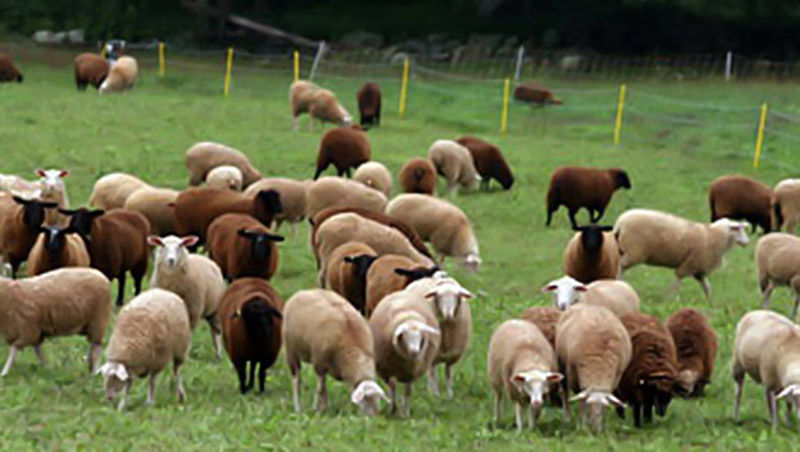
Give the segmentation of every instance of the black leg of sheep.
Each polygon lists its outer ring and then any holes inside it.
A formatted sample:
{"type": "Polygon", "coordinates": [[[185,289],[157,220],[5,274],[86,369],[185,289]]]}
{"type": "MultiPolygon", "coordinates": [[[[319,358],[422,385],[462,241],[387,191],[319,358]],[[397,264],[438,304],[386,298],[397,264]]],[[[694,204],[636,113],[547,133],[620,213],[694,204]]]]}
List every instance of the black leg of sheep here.
{"type": "MultiPolygon", "coordinates": [[[[267,367],[267,362],[263,361],[258,362],[259,366],[259,372],[258,376],[259,380],[259,390],[262,394],[265,390],[265,382],[267,367]]],[[[252,364],[255,365],[255,362],[252,364]]]]}

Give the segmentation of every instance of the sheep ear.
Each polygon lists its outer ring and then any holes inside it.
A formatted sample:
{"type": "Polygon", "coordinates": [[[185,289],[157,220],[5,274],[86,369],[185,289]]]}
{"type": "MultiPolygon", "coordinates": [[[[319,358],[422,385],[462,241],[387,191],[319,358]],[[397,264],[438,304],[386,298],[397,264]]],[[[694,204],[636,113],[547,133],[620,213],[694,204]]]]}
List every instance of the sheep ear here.
{"type": "Polygon", "coordinates": [[[797,387],[799,386],[795,384],[791,384],[787,386],[778,394],[774,397],[779,400],[786,397],[790,395],[793,395],[795,391],[800,391],[800,387],[797,387]]]}
{"type": "Polygon", "coordinates": [[[420,325],[420,329],[424,332],[430,333],[431,334],[435,336],[440,336],[440,330],[429,325],[423,323],[420,325]]]}
{"type": "Polygon", "coordinates": [[[77,214],[77,210],[73,210],[57,208],[58,212],[64,215],[69,216],[73,216],[77,214]]]}
{"type": "Polygon", "coordinates": [[[190,235],[181,239],[181,245],[187,247],[193,246],[197,244],[200,238],[194,235],[190,235]]]}
{"type": "Polygon", "coordinates": [[[239,229],[237,232],[237,234],[241,237],[247,238],[251,238],[253,234],[251,231],[247,231],[246,229],[239,229]]]}
{"type": "Polygon", "coordinates": [[[612,394],[608,394],[605,399],[607,404],[609,403],[617,407],[622,408],[626,408],[626,404],[624,403],[615,396],[612,394]]]}
{"type": "Polygon", "coordinates": [[[588,288],[584,285],[578,285],[580,286],[575,286],[573,289],[578,292],[584,292],[588,291],[588,288]]]}
{"type": "Polygon", "coordinates": [[[267,233],[265,234],[264,234],[267,238],[273,241],[280,242],[284,241],[285,239],[285,237],[279,235],[267,233]]]}
{"type": "Polygon", "coordinates": [[[468,299],[473,299],[474,297],[474,295],[470,292],[467,290],[463,288],[461,288],[460,292],[459,290],[459,295],[461,298],[468,299]]]}
{"type": "Polygon", "coordinates": [[[558,289],[558,286],[554,284],[550,284],[545,286],[544,285],[541,289],[541,292],[545,293],[554,291],[558,289]]]}
{"type": "Polygon", "coordinates": [[[163,242],[161,238],[155,235],[151,235],[147,237],[147,241],[148,245],[153,246],[163,246],[163,242]]]}
{"type": "Polygon", "coordinates": [[[599,230],[608,232],[613,230],[613,226],[609,225],[605,225],[607,226],[601,226],[600,225],[599,230]]]}
{"type": "Polygon", "coordinates": [[[429,292],[423,296],[425,297],[423,298],[430,299],[435,298],[438,294],[434,289],[433,291],[429,292]]]}
{"type": "Polygon", "coordinates": [[[41,169],[38,169],[33,172],[38,176],[43,178],[47,175],[46,174],[45,170],[41,169]]]}
{"type": "Polygon", "coordinates": [[[116,366],[115,374],[119,380],[123,381],[127,381],[129,377],[129,375],[124,365],[120,364],[116,366]]]}
{"type": "Polygon", "coordinates": [[[586,399],[588,396],[588,390],[585,390],[572,397],[569,401],[572,402],[586,399]]]}
{"type": "Polygon", "coordinates": [[[553,383],[557,383],[562,381],[564,377],[562,373],[556,372],[551,372],[547,374],[546,378],[548,382],[553,383]]]}
{"type": "Polygon", "coordinates": [[[25,199],[15,195],[11,198],[17,203],[23,205],[27,205],[31,203],[31,201],[25,199]]]}
{"type": "Polygon", "coordinates": [[[59,177],[62,178],[67,177],[69,175],[69,171],[65,170],[61,170],[59,174],[59,177]]]}
{"type": "Polygon", "coordinates": [[[415,276],[415,272],[412,270],[407,269],[403,268],[395,268],[394,271],[397,274],[402,276],[411,277],[415,276]]]}
{"type": "Polygon", "coordinates": [[[526,380],[524,376],[524,375],[518,373],[510,377],[509,380],[511,383],[517,386],[520,386],[524,384],[526,380]]]}

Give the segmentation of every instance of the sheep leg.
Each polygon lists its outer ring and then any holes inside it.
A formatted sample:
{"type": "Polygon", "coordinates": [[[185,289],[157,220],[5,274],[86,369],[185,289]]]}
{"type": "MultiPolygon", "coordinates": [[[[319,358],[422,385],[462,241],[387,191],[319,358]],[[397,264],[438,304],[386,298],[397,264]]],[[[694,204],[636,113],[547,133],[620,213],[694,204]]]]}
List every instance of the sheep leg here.
{"type": "Polygon", "coordinates": [[[435,366],[431,366],[428,372],[428,388],[430,393],[435,396],[439,396],[439,388],[435,368],[435,366]]]}
{"type": "Polygon", "coordinates": [[[117,411],[123,411],[126,405],[130,389],[132,385],[132,379],[130,379],[125,382],[120,400],[117,406],[117,411]]]}
{"type": "Polygon", "coordinates": [[[648,400],[646,400],[643,407],[644,411],[643,414],[645,423],[652,423],[653,417],[653,405],[652,401],[648,400]]]}
{"type": "Polygon", "coordinates": [[[317,372],[317,387],[315,397],[314,405],[317,412],[323,411],[327,406],[327,397],[326,378],[326,374],[323,372],[317,372]]]}
{"type": "Polygon", "coordinates": [[[259,365],[259,392],[262,393],[265,391],[265,382],[267,370],[267,365],[262,361],[258,363],[259,365]]]}
{"type": "Polygon", "coordinates": [[[102,344],[92,343],[90,346],[87,358],[87,361],[90,374],[95,372],[96,368],[96,364],[102,352],[102,344]]]}
{"type": "Polygon", "coordinates": [[[291,130],[297,130],[298,126],[298,116],[293,116],[291,130]]]}
{"type": "Polygon", "coordinates": [[[246,367],[247,363],[246,362],[238,362],[234,364],[235,369],[239,380],[240,390],[240,394],[245,394],[248,390],[246,382],[246,367]]]}
{"type": "Polygon", "coordinates": [[[572,228],[575,229],[579,226],[578,225],[575,217],[577,212],[573,210],[569,209],[568,213],[569,218],[572,228]]]}
{"type": "Polygon", "coordinates": [[[181,367],[181,363],[177,361],[173,361],[173,374],[176,386],[176,395],[179,403],[184,403],[186,400],[186,396],[182,381],[181,367]]]}
{"type": "MultiPolygon", "coordinates": [[[[206,318],[209,325],[216,358],[217,362],[221,359],[222,339],[221,329],[217,321],[216,315],[206,318]]],[[[251,388],[252,386],[253,380],[251,376],[251,388]]]]}
{"type": "Polygon", "coordinates": [[[522,431],[522,408],[520,403],[516,402],[514,406],[515,406],[515,420],[517,431],[520,432],[522,431]]]}
{"type": "Polygon", "coordinates": [[[495,391],[494,404],[494,411],[493,416],[495,427],[499,420],[501,410],[502,402],[502,391],[495,391]]]}
{"type": "Polygon", "coordinates": [[[12,345],[10,348],[8,357],[6,362],[3,368],[2,373],[0,373],[0,377],[5,377],[9,372],[11,367],[14,363],[16,359],[19,349],[16,345],[12,345]]]}
{"type": "Polygon", "coordinates": [[[453,399],[454,395],[454,381],[453,364],[446,364],[445,367],[446,389],[447,399],[453,399]]]}
{"type": "Polygon", "coordinates": [[[405,391],[403,403],[403,417],[408,418],[410,417],[410,401],[412,393],[413,386],[413,382],[405,383],[405,391]]]}
{"type": "Polygon", "coordinates": [[[124,296],[126,280],[126,275],[124,271],[118,276],[118,291],[117,298],[116,302],[117,306],[123,306],[124,302],[124,296]]]}
{"type": "Polygon", "coordinates": [[[301,413],[300,396],[300,370],[299,366],[290,366],[291,371],[292,375],[292,384],[293,400],[294,408],[296,413],[301,413]]]}
{"type": "Polygon", "coordinates": [[[777,402],[774,394],[769,388],[765,386],[765,396],[768,407],[771,423],[773,427],[777,427],[778,423],[777,402]]]}
{"type": "Polygon", "coordinates": [[[734,361],[732,373],[735,385],[734,400],[733,417],[737,423],[740,419],[740,409],[743,392],[743,386],[745,374],[744,368],[738,363],[734,361]]]}
{"type": "Polygon", "coordinates": [[[390,386],[391,395],[390,414],[395,414],[397,410],[397,403],[396,384],[394,380],[390,378],[388,382],[389,388],[390,386]]]}
{"type": "Polygon", "coordinates": [[[775,288],[775,285],[773,281],[770,280],[766,282],[766,284],[762,283],[760,284],[762,293],[763,301],[763,308],[767,310],[771,301],[771,295],[775,288]]]}
{"type": "Polygon", "coordinates": [[[256,362],[254,361],[250,361],[249,373],[249,377],[247,385],[248,390],[252,389],[255,385],[255,374],[256,362]]]}
{"type": "Polygon", "coordinates": [[[786,421],[789,426],[791,426],[793,422],[792,412],[793,410],[793,405],[792,401],[788,398],[786,400],[785,398],[786,413],[785,411],[786,421]]]}
{"type": "Polygon", "coordinates": [[[571,417],[569,405],[569,390],[568,385],[567,378],[564,378],[559,386],[559,394],[561,398],[562,404],[562,422],[567,423],[571,421],[571,417]]]}
{"type": "Polygon", "coordinates": [[[149,374],[148,389],[146,404],[148,406],[152,406],[155,402],[156,382],[156,378],[157,374],[152,372],[149,374]]]}
{"type": "Polygon", "coordinates": [[[625,418],[625,409],[622,407],[618,406],[614,408],[619,418],[624,420],[625,418]]]}
{"type": "Polygon", "coordinates": [[[42,350],[42,344],[40,343],[33,346],[38,360],[41,367],[46,365],[46,360],[42,350]]]}
{"type": "Polygon", "coordinates": [[[675,281],[668,289],[667,293],[668,297],[673,295],[677,297],[677,294],[680,286],[682,282],[682,278],[681,276],[677,276],[675,281]]]}
{"type": "Polygon", "coordinates": [[[635,427],[640,428],[642,425],[641,419],[642,417],[642,407],[640,404],[636,403],[632,403],[631,405],[633,413],[633,418],[635,427]]]}
{"type": "Polygon", "coordinates": [[[710,283],[705,275],[694,275],[695,279],[700,283],[704,293],[706,301],[711,301],[711,287],[710,283]]]}

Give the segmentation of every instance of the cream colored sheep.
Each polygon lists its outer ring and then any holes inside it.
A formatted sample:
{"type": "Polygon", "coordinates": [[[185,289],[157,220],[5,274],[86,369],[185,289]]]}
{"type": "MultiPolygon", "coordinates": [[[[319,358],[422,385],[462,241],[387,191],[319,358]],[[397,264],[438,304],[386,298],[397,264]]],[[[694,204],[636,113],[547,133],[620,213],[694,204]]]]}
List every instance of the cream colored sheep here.
{"type": "Polygon", "coordinates": [[[326,377],[329,373],[333,378],[346,384],[350,391],[350,400],[361,408],[362,414],[371,415],[377,414],[380,399],[388,400],[383,390],[375,381],[376,375],[373,338],[369,326],[361,316],[344,298],[333,292],[321,289],[297,291],[284,305],[282,339],[285,349],[285,356],[292,375],[293,403],[296,412],[301,412],[300,389],[301,363],[311,363],[317,376],[317,388],[314,406],[317,411],[323,411],[327,405],[326,377]]]}
{"type": "Polygon", "coordinates": [[[778,183],[774,188],[771,203],[774,217],[773,224],[778,231],[782,230],[784,225],[786,232],[794,234],[797,226],[800,222],[800,179],[785,179],[778,183]]]}
{"type": "Polygon", "coordinates": [[[447,184],[448,192],[452,195],[456,194],[459,187],[472,190],[480,179],[480,177],[474,165],[473,159],[468,149],[452,140],[438,140],[433,143],[428,152],[428,157],[436,169],[438,174],[444,177],[447,184]]]}
{"type": "Polygon", "coordinates": [[[237,167],[228,165],[223,165],[210,170],[206,178],[206,185],[211,188],[226,189],[234,191],[242,191],[243,177],[241,172],[237,167]]]}
{"type": "Polygon", "coordinates": [[[123,173],[112,173],[102,177],[95,182],[89,201],[90,206],[97,209],[108,210],[116,208],[123,208],[128,198],[135,192],[141,188],[151,188],[149,184],[134,176],[123,173]]]}
{"type": "Polygon", "coordinates": [[[319,212],[327,208],[338,207],[355,207],[378,212],[383,212],[388,200],[382,192],[372,189],[358,182],[337,177],[321,177],[308,186],[306,194],[306,218],[313,218],[319,212]]]}
{"type": "Polygon", "coordinates": [[[800,302],[800,239],[793,234],[777,232],[768,234],[758,240],[755,249],[755,259],[759,287],[763,300],[763,309],[769,308],[771,295],[776,286],[782,285],[791,287],[795,302],[791,315],[792,319],[796,316],[800,302]]]}
{"type": "Polygon", "coordinates": [[[489,344],[487,362],[487,372],[490,384],[495,393],[494,422],[498,423],[504,393],[515,403],[515,415],[517,430],[522,431],[522,411],[524,403],[530,407],[529,428],[533,428],[535,421],[539,418],[545,395],[550,391],[552,384],[560,382],[564,376],[558,372],[554,350],[541,331],[533,324],[527,321],[513,319],[503,323],[494,331],[489,344]]]}
{"type": "Polygon", "coordinates": [[[735,244],[746,246],[749,241],[746,231],[746,224],[723,218],[709,225],[691,221],[666,213],[644,209],[632,209],[622,214],[617,220],[614,227],[614,233],[621,256],[621,279],[624,271],[633,266],[642,263],[675,269],[677,278],[672,290],[677,290],[683,278],[691,275],[700,282],[707,299],[710,299],[710,284],[707,277],[721,265],[724,254],[735,244]]]}
{"type": "Polygon", "coordinates": [[[335,96],[331,91],[322,88],[311,82],[303,80],[299,80],[292,83],[289,92],[289,99],[293,117],[292,122],[292,130],[296,130],[298,126],[298,117],[303,113],[309,112],[310,118],[310,130],[313,130],[315,118],[324,121],[335,123],[342,125],[349,125],[352,121],[352,117],[339,103],[335,96]]]}
{"type": "Polygon", "coordinates": [[[127,199],[124,205],[124,209],[139,212],[147,218],[151,226],[151,234],[161,236],[165,236],[177,233],[177,222],[174,210],[174,206],[180,192],[176,190],[147,186],[133,192],[127,199]]]}
{"type": "Polygon", "coordinates": [[[111,92],[120,92],[132,89],[136,80],[138,71],[137,61],[133,57],[127,56],[122,56],[111,65],[107,76],[100,86],[98,90],[100,94],[111,92]]]}
{"type": "Polygon", "coordinates": [[[354,173],[353,180],[360,182],[369,187],[378,190],[388,197],[391,196],[393,185],[392,176],[388,169],[381,163],[374,161],[370,161],[360,165],[354,173]]]}
{"type": "Polygon", "coordinates": [[[579,302],[605,307],[619,317],[628,313],[640,311],[640,300],[638,295],[631,285],[621,280],[598,280],[586,285],[569,276],[564,276],[546,284],[542,289],[543,292],[552,292],[555,306],[562,311],[579,302]]]}
{"type": "Polygon", "coordinates": [[[42,185],[40,181],[28,181],[20,176],[9,174],[0,174],[0,193],[5,193],[10,195],[17,196],[27,199],[32,199],[39,198],[41,195],[42,185]]]}
{"type": "Polygon", "coordinates": [[[182,299],[178,295],[162,289],[154,288],[140,294],[121,310],[118,317],[106,351],[106,363],[97,371],[104,376],[107,401],[114,401],[122,391],[122,396],[117,408],[123,411],[134,376],[149,377],[148,391],[146,405],[153,405],[155,401],[156,380],[159,373],[171,362],[173,366],[177,398],[180,403],[184,402],[186,397],[180,372],[181,366],[186,359],[191,339],[189,318],[182,299]]]}
{"type": "MultiPolygon", "coordinates": [[[[67,170],[55,169],[44,170],[40,169],[35,172],[40,178],[39,183],[42,186],[39,198],[42,202],[55,202],[60,210],[69,208],[69,200],[64,179],[69,174],[67,170]]],[[[48,226],[64,226],[68,223],[68,219],[59,213],[57,209],[48,209],[45,213],[45,219],[44,224],[48,226]]]]}
{"type": "Polygon", "coordinates": [[[254,168],[245,154],[237,149],[218,143],[212,142],[198,142],[193,145],[186,151],[185,160],[185,165],[188,170],[190,175],[189,184],[193,186],[198,186],[204,181],[211,170],[219,166],[235,166],[241,171],[243,178],[243,186],[246,187],[262,178],[260,171],[254,168]]]}
{"type": "Polygon", "coordinates": [[[264,178],[248,186],[244,193],[254,198],[259,191],[274,190],[278,192],[281,204],[282,211],[275,216],[276,226],[275,230],[277,231],[283,222],[290,222],[293,234],[295,231],[295,224],[300,222],[306,217],[306,195],[308,187],[315,181],[308,179],[303,181],[286,178],[264,178]]]}

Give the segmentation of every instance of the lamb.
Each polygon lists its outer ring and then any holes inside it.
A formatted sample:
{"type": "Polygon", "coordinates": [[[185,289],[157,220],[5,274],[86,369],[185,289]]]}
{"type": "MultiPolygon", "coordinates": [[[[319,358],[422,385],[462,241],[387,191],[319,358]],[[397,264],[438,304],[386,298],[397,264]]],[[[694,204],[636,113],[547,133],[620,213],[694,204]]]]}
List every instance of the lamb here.
{"type": "Polygon", "coordinates": [[[243,278],[236,281],[229,286],[224,295],[217,313],[218,321],[222,326],[223,336],[226,351],[238,375],[240,392],[244,394],[254,387],[256,366],[258,368],[259,390],[264,393],[266,372],[275,362],[281,347],[282,321],[281,309],[283,304],[281,298],[268,282],[259,278],[243,278]],[[249,383],[246,376],[248,362],[250,366],[249,383]]]}
{"type": "Polygon", "coordinates": [[[172,235],[177,233],[177,220],[175,215],[174,206],[180,193],[179,191],[165,188],[152,187],[148,186],[139,189],[135,191],[127,198],[123,207],[126,210],[138,212],[147,218],[151,228],[150,233],[154,235],[163,236],[172,235]]]}
{"type": "Polygon", "coordinates": [[[429,241],[440,256],[440,264],[447,255],[459,259],[468,271],[478,271],[481,261],[477,239],[468,218],[460,208],[444,200],[421,194],[402,194],[395,197],[386,207],[386,214],[411,226],[420,236],[424,240],[429,241]]]}
{"type": "Polygon", "coordinates": [[[744,223],[738,222],[723,218],[709,225],[694,222],[662,212],[644,209],[633,209],[625,212],[617,220],[614,227],[614,235],[619,249],[621,270],[619,277],[622,278],[622,272],[635,265],[642,263],[676,269],[677,280],[672,289],[676,291],[684,277],[692,276],[700,282],[707,299],[710,299],[710,285],[707,276],[720,266],[724,254],[735,244],[745,247],[749,241],[744,223]]]}
{"type": "Polygon", "coordinates": [[[338,127],[325,132],[320,142],[316,164],[316,171],[313,179],[317,180],[323,171],[324,171],[333,163],[340,178],[342,175],[351,176],[351,168],[356,168],[371,159],[371,147],[365,132],[348,127],[338,127]]]}
{"type": "Polygon", "coordinates": [[[75,229],[70,227],[65,228],[46,226],[40,228],[40,233],[34,245],[31,249],[28,259],[28,276],[36,276],[59,268],[72,267],[90,267],[90,257],[86,247],[75,229]]]}
{"type": "Polygon", "coordinates": [[[404,193],[418,193],[434,195],[436,186],[436,170],[430,160],[425,158],[415,157],[410,160],[403,165],[399,173],[399,177],[401,188],[404,193]]]}
{"type": "Polygon", "coordinates": [[[388,295],[402,290],[414,281],[432,276],[440,270],[437,265],[429,266],[419,265],[408,257],[394,254],[385,254],[380,256],[371,256],[361,257],[361,261],[368,261],[361,265],[368,265],[365,277],[366,281],[365,316],[369,319],[379,303],[388,295]]]}
{"type": "Polygon", "coordinates": [[[19,351],[28,346],[33,346],[40,364],[45,361],[41,346],[45,338],[54,336],[85,335],[91,346],[87,357],[89,372],[94,371],[94,365],[102,349],[102,343],[111,312],[109,281],[98,271],[86,268],[63,268],[37,276],[14,281],[0,276],[0,334],[10,347],[9,355],[0,377],[7,376],[19,351]]]}
{"type": "Polygon", "coordinates": [[[152,188],[150,185],[136,177],[125,173],[111,173],[99,179],[94,185],[89,202],[90,206],[98,209],[109,210],[116,208],[123,208],[128,198],[135,192],[142,188],[152,188]]]}
{"type": "MultiPolygon", "coordinates": [[[[613,394],[631,360],[632,346],[628,333],[621,321],[608,309],[590,304],[579,304],[564,312],[556,330],[556,352],[560,368],[566,377],[564,384],[565,400],[571,390],[577,393],[570,401],[580,401],[585,423],[589,420],[595,430],[602,430],[604,408],[612,405],[623,408],[626,406],[613,394]]],[[[569,403],[565,402],[563,406],[565,419],[569,417],[569,403]]]]}
{"type": "Polygon", "coordinates": [[[282,211],[279,194],[273,190],[261,191],[253,198],[242,193],[209,188],[190,188],[181,192],[177,197],[174,209],[177,222],[177,230],[180,235],[192,234],[198,236],[200,243],[205,243],[207,230],[210,224],[218,217],[227,213],[236,213],[249,214],[266,226],[271,224],[275,215],[282,211]]]}
{"type": "Polygon", "coordinates": [[[306,191],[313,181],[309,180],[300,181],[287,178],[264,178],[252,184],[245,189],[245,194],[254,198],[259,191],[272,189],[278,192],[281,202],[282,212],[276,215],[274,219],[276,224],[275,229],[279,230],[283,222],[290,222],[293,233],[295,224],[305,219],[306,211],[306,191]]]}
{"type": "Polygon", "coordinates": [[[374,249],[363,243],[352,241],[343,244],[335,248],[330,254],[328,268],[325,278],[325,287],[337,293],[349,301],[353,307],[363,314],[365,313],[365,282],[367,272],[372,261],[376,257],[374,249]]]}
{"type": "Polygon", "coordinates": [[[635,290],[628,283],[618,280],[598,280],[586,285],[569,276],[564,276],[547,284],[542,288],[542,292],[552,292],[555,305],[559,310],[564,311],[576,303],[581,302],[605,307],[619,317],[629,313],[637,313],[640,308],[640,300],[635,290]]]}
{"type": "Polygon", "coordinates": [[[466,189],[473,189],[475,185],[480,179],[474,164],[472,157],[467,148],[456,142],[451,140],[438,140],[433,143],[429,149],[428,153],[428,157],[439,175],[444,177],[447,184],[447,188],[450,195],[455,195],[459,187],[466,189]]]}
{"type": "Polygon", "coordinates": [[[790,320],[774,312],[763,310],[756,310],[746,314],[737,325],[733,356],[732,373],[735,384],[734,418],[738,423],[745,375],[749,375],[755,382],[763,384],[772,426],[778,427],[778,401],[784,398],[787,402],[787,421],[791,422],[791,411],[800,419],[800,328],[790,320]]]}
{"type": "Polygon", "coordinates": [[[668,318],[666,325],[672,336],[676,346],[678,365],[675,392],[685,397],[695,397],[703,395],[705,385],[711,382],[717,350],[717,341],[716,334],[705,316],[693,309],[687,308],[675,312],[668,318]]]}
{"type": "Polygon", "coordinates": [[[16,196],[11,197],[5,196],[0,199],[0,254],[5,262],[12,266],[12,277],[16,278],[20,265],[28,258],[31,248],[33,247],[45,218],[46,209],[57,208],[57,203],[44,202],[33,200],[26,200],[16,196]]]}
{"type": "Polygon", "coordinates": [[[795,233],[797,224],[800,223],[800,179],[784,179],[775,186],[771,202],[774,218],[774,230],[781,231],[785,225],[786,232],[795,233]]]}
{"type": "Polygon", "coordinates": [[[308,112],[310,117],[310,130],[313,131],[314,123],[314,119],[334,123],[345,126],[349,126],[352,121],[351,115],[341,106],[333,92],[322,88],[310,82],[302,80],[299,80],[292,83],[289,92],[289,100],[293,116],[292,125],[292,130],[296,130],[298,126],[298,117],[303,113],[308,112]]]}
{"type": "Polygon", "coordinates": [[[210,225],[208,229],[208,245],[209,257],[216,262],[225,277],[229,280],[233,280],[244,277],[256,277],[268,280],[274,275],[278,266],[278,250],[275,243],[283,241],[284,237],[274,234],[257,220],[249,215],[233,213],[219,216],[210,225]]]}
{"type": "MultiPolygon", "coordinates": [[[[16,68],[10,55],[0,54],[0,82],[14,82],[23,83],[23,74],[16,68]]],[[[378,104],[378,109],[380,108],[378,104]]]]}
{"type": "Polygon", "coordinates": [[[161,289],[155,288],[146,291],[136,297],[120,311],[106,351],[106,363],[96,372],[103,375],[107,401],[112,402],[121,395],[117,408],[120,412],[124,409],[134,376],[143,377],[149,376],[148,391],[146,405],[153,405],[155,401],[156,380],[159,373],[172,361],[177,397],[180,403],[185,402],[186,397],[181,375],[181,366],[186,361],[191,339],[191,333],[188,316],[181,299],[177,294],[161,289]]]}
{"type": "Polygon", "coordinates": [[[189,253],[186,248],[195,244],[198,239],[194,235],[182,238],[171,236],[162,238],[150,235],[147,244],[157,248],[155,252],[155,266],[152,276],[150,287],[168,290],[180,296],[184,303],[188,314],[190,328],[193,330],[201,318],[206,320],[210,326],[215,352],[218,359],[221,354],[221,330],[216,314],[225,291],[225,282],[218,266],[210,258],[189,253]]]}
{"type": "Polygon", "coordinates": [[[135,296],[141,292],[142,280],[147,270],[149,255],[149,249],[147,245],[147,237],[151,229],[149,221],[141,213],[119,209],[114,209],[109,211],[80,209],[76,210],[62,210],[61,213],[71,217],[70,227],[79,233],[91,259],[91,266],[99,270],[111,281],[117,279],[119,284],[116,302],[118,306],[123,306],[126,274],[130,272],[134,282],[135,296]]]}
{"type": "MultiPolygon", "coordinates": [[[[64,180],[63,179],[69,175],[67,170],[53,169],[45,170],[39,169],[35,172],[40,178],[40,183],[42,187],[40,198],[43,201],[56,203],[58,208],[65,209],[69,207],[69,201],[64,180]]],[[[45,217],[44,224],[50,226],[57,226],[66,224],[66,221],[55,208],[45,212],[45,217]]]]}
{"type": "Polygon", "coordinates": [[[379,86],[374,83],[365,83],[359,90],[356,96],[359,110],[361,126],[376,126],[380,125],[381,109],[381,92],[379,86]]]}
{"type": "Polygon", "coordinates": [[[243,179],[242,173],[236,166],[224,165],[216,167],[209,172],[206,178],[206,186],[219,189],[228,189],[234,191],[242,191],[243,179]]]}
{"type": "Polygon", "coordinates": [[[306,197],[306,218],[314,218],[316,214],[325,209],[335,207],[355,207],[378,212],[383,212],[388,201],[386,196],[381,192],[369,188],[358,182],[335,177],[322,177],[314,182],[307,188],[306,197]]]}
{"type": "Polygon", "coordinates": [[[553,214],[563,204],[568,210],[568,214],[573,230],[578,226],[575,217],[580,209],[584,208],[588,211],[591,223],[596,223],[602,218],[614,192],[621,188],[628,189],[632,187],[628,174],[621,168],[602,169],[590,167],[567,166],[558,168],[552,174],[546,200],[547,217],[546,226],[551,224],[553,214]]]}
{"type": "MultiPolygon", "coordinates": [[[[642,426],[642,413],[646,423],[652,422],[652,410],[654,406],[658,415],[664,417],[672,396],[677,370],[676,347],[670,332],[657,318],[643,313],[634,312],[623,315],[620,319],[627,330],[632,344],[632,358],[621,379],[617,391],[621,400],[631,405],[636,428],[642,426]]],[[[618,413],[624,416],[624,410],[619,409],[618,413]]]]}
{"type": "Polygon", "coordinates": [[[215,168],[219,166],[233,166],[241,170],[243,186],[246,187],[262,178],[261,173],[253,167],[246,155],[240,151],[231,147],[219,143],[211,142],[198,142],[193,145],[186,151],[185,160],[185,165],[190,174],[189,185],[197,186],[206,180],[208,173],[215,168]]]}
{"type": "Polygon", "coordinates": [[[101,84],[98,90],[100,94],[111,92],[120,92],[132,89],[136,80],[138,71],[138,65],[136,59],[130,56],[122,56],[112,63],[108,71],[108,75],[101,84]]]}
{"type": "Polygon", "coordinates": [[[757,241],[755,252],[755,256],[759,288],[763,299],[763,309],[769,308],[771,294],[777,285],[791,286],[795,301],[791,316],[795,319],[800,301],[800,239],[792,234],[777,232],[767,234],[757,241]]]}
{"type": "Polygon", "coordinates": [[[522,431],[522,414],[523,404],[528,404],[530,412],[529,428],[533,428],[535,422],[540,416],[545,394],[549,392],[552,385],[563,380],[563,375],[557,371],[557,365],[553,347],[538,328],[532,323],[517,319],[504,322],[494,331],[489,344],[487,362],[487,374],[495,395],[494,414],[494,422],[498,423],[504,392],[514,402],[517,431],[522,431]]]}
{"type": "Polygon", "coordinates": [[[563,258],[563,269],[564,273],[582,282],[587,284],[600,279],[616,279],[620,272],[620,253],[614,236],[610,232],[613,226],[602,226],[594,224],[583,226],[573,229],[577,231],[565,247],[563,258]]]}
{"type": "Polygon", "coordinates": [[[555,333],[556,327],[562,315],[562,311],[555,307],[551,306],[538,306],[529,308],[522,313],[519,318],[534,324],[545,337],[552,347],[555,347],[555,333]]]}
{"type": "Polygon", "coordinates": [[[391,195],[393,185],[391,173],[383,164],[374,161],[370,161],[362,164],[358,167],[354,174],[353,179],[371,188],[378,190],[388,197],[391,195]]]}
{"type": "Polygon", "coordinates": [[[550,104],[551,105],[561,105],[563,101],[556,97],[555,94],[542,84],[534,82],[519,83],[514,90],[513,97],[516,101],[542,106],[550,104]]]}
{"type": "Polygon", "coordinates": [[[772,232],[772,189],[768,185],[756,180],[741,176],[724,176],[714,180],[709,188],[709,200],[712,223],[721,218],[727,218],[735,220],[745,220],[752,225],[752,233],[756,233],[756,227],[760,226],[765,234],[772,232]]]}
{"type": "Polygon", "coordinates": [[[475,137],[465,136],[456,140],[457,143],[467,148],[471,155],[476,169],[481,178],[481,185],[484,190],[488,190],[492,179],[500,183],[504,190],[509,190],[512,186],[514,182],[514,178],[510,168],[501,151],[496,146],[475,137]]]}
{"type": "Polygon", "coordinates": [[[292,377],[293,403],[296,412],[300,412],[300,372],[303,361],[312,364],[317,376],[317,390],[314,404],[316,411],[325,410],[327,403],[326,377],[329,373],[334,378],[347,384],[350,390],[350,400],[361,408],[362,413],[370,416],[377,413],[380,399],[389,400],[375,380],[376,375],[373,338],[368,324],[361,316],[345,299],[331,291],[319,289],[297,291],[286,303],[283,310],[283,326],[282,339],[285,349],[285,355],[292,377]]]}
{"type": "Polygon", "coordinates": [[[107,77],[109,70],[109,64],[102,56],[92,53],[81,53],[74,60],[74,73],[76,86],[78,90],[85,90],[87,85],[91,85],[98,90],[107,77]]]}

